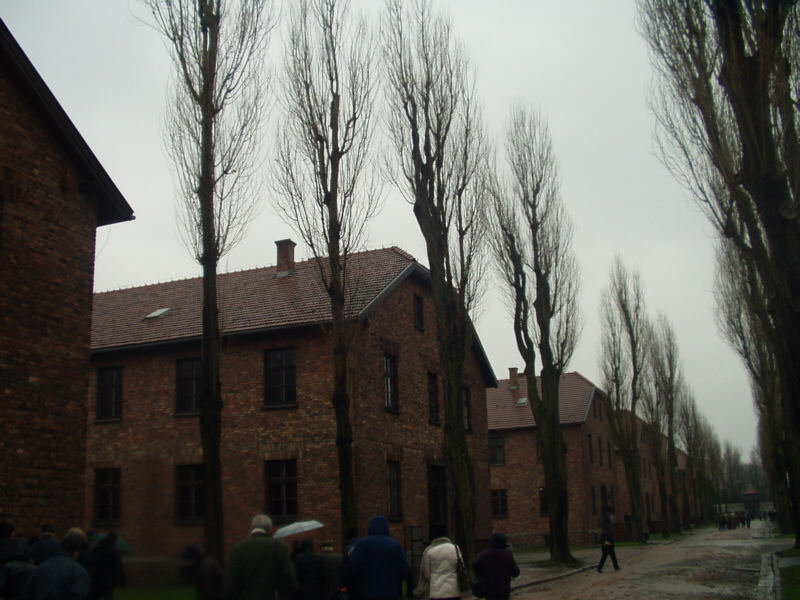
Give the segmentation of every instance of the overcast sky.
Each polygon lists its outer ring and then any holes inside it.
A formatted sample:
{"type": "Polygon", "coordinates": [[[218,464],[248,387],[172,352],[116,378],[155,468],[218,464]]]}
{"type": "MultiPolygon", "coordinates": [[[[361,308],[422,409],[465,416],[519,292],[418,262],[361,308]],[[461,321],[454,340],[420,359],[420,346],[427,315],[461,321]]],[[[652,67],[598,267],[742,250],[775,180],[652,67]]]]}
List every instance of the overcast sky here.
{"type": "MultiPolygon", "coordinates": [[[[563,198],[575,225],[574,248],[581,268],[583,335],[570,367],[600,385],[598,358],[600,339],[598,306],[615,254],[643,276],[649,314],[664,311],[676,330],[684,370],[699,405],[722,439],[736,444],[747,461],[756,438],[756,420],[748,380],[741,363],[717,331],[713,308],[714,231],[683,189],[667,173],[655,153],[652,139],[653,119],[646,104],[652,77],[646,46],[636,31],[632,0],[576,0],[568,3],[548,0],[443,0],[475,66],[487,124],[498,145],[511,102],[526,102],[537,106],[548,120],[560,170],[563,198]]],[[[133,0],[1,0],[0,15],[135,212],[136,221],[98,229],[95,290],[100,291],[196,276],[201,272],[178,236],[174,187],[161,133],[172,67],[159,34],[139,21],[146,14],[133,0]]],[[[509,315],[492,279],[478,321],[478,333],[498,378],[508,378],[508,367],[523,367],[514,343],[509,315]]],[[[275,240],[296,236],[271,210],[266,189],[261,214],[249,227],[245,239],[220,264],[221,271],[275,265],[275,240]]],[[[388,187],[385,208],[370,227],[370,248],[398,245],[426,264],[425,248],[409,205],[388,187]]],[[[282,40],[273,36],[271,57],[278,58],[282,40]]],[[[381,1],[359,2],[374,12],[382,6],[381,1]]],[[[309,257],[305,247],[297,246],[298,259],[309,257]]]]}

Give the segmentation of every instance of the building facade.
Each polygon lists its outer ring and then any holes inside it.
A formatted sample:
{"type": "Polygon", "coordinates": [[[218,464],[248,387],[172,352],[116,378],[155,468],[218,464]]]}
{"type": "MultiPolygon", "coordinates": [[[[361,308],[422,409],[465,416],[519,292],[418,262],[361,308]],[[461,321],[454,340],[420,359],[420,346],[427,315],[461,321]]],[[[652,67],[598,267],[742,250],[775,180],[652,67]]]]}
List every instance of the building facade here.
{"type": "MultiPolygon", "coordinates": [[[[611,511],[615,534],[620,540],[627,537],[629,530],[626,516],[630,514],[630,499],[623,465],[613,441],[602,391],[590,381],[577,372],[562,374],[559,389],[560,421],[566,447],[569,507],[568,519],[571,544],[596,543],[599,538],[604,513],[611,511]]],[[[526,376],[511,367],[508,379],[498,381],[498,387],[487,389],[487,415],[489,427],[489,451],[493,531],[505,532],[513,543],[525,545],[546,545],[549,528],[544,470],[541,460],[541,448],[528,397],[526,376]]],[[[643,440],[641,456],[644,517],[649,528],[660,531],[660,500],[658,484],[649,446],[643,440]]],[[[679,496],[683,498],[684,490],[681,486],[679,496]]]]}
{"type": "Polygon", "coordinates": [[[132,210],[0,19],[0,421],[3,435],[0,444],[0,520],[13,521],[20,535],[37,534],[41,523],[50,522],[61,532],[82,522],[84,499],[83,477],[85,467],[86,403],[89,369],[89,338],[96,227],[132,219],[132,210]]]}
{"type": "MultiPolygon", "coordinates": [[[[332,405],[332,350],[326,330],[331,315],[314,261],[294,262],[293,242],[285,239],[278,244],[277,266],[219,275],[218,285],[222,333],[221,374],[223,400],[221,445],[225,544],[228,549],[247,532],[251,517],[258,512],[270,513],[277,526],[298,520],[319,519],[326,527],[311,534],[318,539],[342,540],[334,411],[332,405]]],[[[86,520],[95,528],[117,530],[140,555],[178,556],[187,543],[202,544],[204,507],[198,410],[201,279],[186,280],[95,294],[92,327],[92,377],[89,396],[86,520]]],[[[373,515],[387,515],[394,536],[410,548],[412,534],[426,539],[433,524],[452,526],[452,503],[441,452],[444,419],[435,316],[427,270],[397,247],[351,255],[348,269],[356,290],[347,308],[353,343],[349,370],[355,477],[360,535],[373,515]]],[[[497,382],[477,339],[465,365],[463,396],[477,495],[477,515],[488,514],[489,485],[485,388],[497,382]]],[[[478,538],[489,538],[491,522],[478,518],[478,538]]]]}

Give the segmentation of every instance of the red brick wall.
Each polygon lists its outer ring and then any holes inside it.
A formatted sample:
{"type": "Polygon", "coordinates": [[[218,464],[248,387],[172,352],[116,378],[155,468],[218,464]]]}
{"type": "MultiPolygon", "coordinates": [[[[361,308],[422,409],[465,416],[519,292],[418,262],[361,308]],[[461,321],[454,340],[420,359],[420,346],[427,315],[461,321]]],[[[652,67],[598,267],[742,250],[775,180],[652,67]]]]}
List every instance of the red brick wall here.
{"type": "MultiPolygon", "coordinates": [[[[264,460],[298,459],[299,520],[318,519],[328,526],[312,535],[317,539],[341,540],[334,412],[330,403],[332,351],[318,328],[307,329],[264,336],[224,340],[222,352],[223,428],[222,449],[226,547],[230,547],[247,533],[251,516],[265,509],[264,460]],[[263,361],[266,348],[296,347],[297,383],[297,408],[263,411],[263,361]]],[[[436,370],[438,359],[430,294],[423,284],[410,280],[385,299],[359,328],[351,360],[351,400],[360,534],[365,534],[368,521],[373,515],[387,513],[386,459],[401,462],[402,521],[391,522],[392,534],[403,541],[403,525],[422,525],[427,535],[427,460],[441,463],[441,428],[428,424],[426,370],[436,370]],[[398,357],[399,415],[384,410],[382,352],[389,346],[398,357]],[[425,297],[425,331],[415,329],[413,319],[413,293],[425,297]]],[[[202,543],[202,525],[184,526],[174,523],[174,469],[177,464],[201,463],[198,418],[174,416],[176,359],[198,354],[192,346],[182,346],[113,354],[95,353],[92,366],[124,365],[122,417],[119,423],[94,423],[96,375],[90,378],[86,521],[93,520],[93,473],[96,468],[121,467],[122,514],[118,529],[139,554],[177,556],[187,543],[202,543]]],[[[471,357],[466,375],[471,386],[473,429],[471,437],[479,499],[478,515],[488,515],[488,475],[484,389],[477,362],[471,357]]],[[[478,536],[488,538],[491,524],[485,519],[479,522],[478,536]]]]}
{"type": "MultiPolygon", "coordinates": [[[[603,418],[591,406],[585,423],[563,426],[562,431],[567,449],[566,457],[569,501],[569,527],[571,543],[578,544],[592,543],[599,534],[602,505],[600,495],[601,486],[606,484],[610,496],[612,488],[618,508],[620,491],[616,483],[617,457],[612,455],[612,466],[608,466],[606,442],[611,440],[607,419],[603,418]],[[603,465],[598,460],[598,438],[603,441],[603,465]],[[593,462],[589,463],[588,438],[592,434],[593,462]],[[591,499],[592,486],[596,495],[594,512],[591,499]]],[[[549,519],[540,515],[540,501],[539,488],[545,487],[543,466],[537,458],[535,429],[496,430],[493,434],[502,435],[505,442],[505,465],[491,465],[491,489],[506,489],[508,502],[508,517],[492,519],[493,530],[508,534],[513,543],[528,545],[543,545],[549,530],[549,519]]],[[[618,511],[614,516],[616,520],[622,520],[618,511]]]]}
{"type": "Polygon", "coordinates": [[[0,58],[0,248],[0,420],[3,432],[0,446],[0,518],[14,521],[21,536],[35,533],[43,521],[53,522],[59,532],[81,522],[85,449],[85,405],[89,352],[89,329],[94,260],[96,205],[75,191],[81,176],[52,133],[52,127],[39,116],[30,97],[23,95],[7,64],[0,58]]]}

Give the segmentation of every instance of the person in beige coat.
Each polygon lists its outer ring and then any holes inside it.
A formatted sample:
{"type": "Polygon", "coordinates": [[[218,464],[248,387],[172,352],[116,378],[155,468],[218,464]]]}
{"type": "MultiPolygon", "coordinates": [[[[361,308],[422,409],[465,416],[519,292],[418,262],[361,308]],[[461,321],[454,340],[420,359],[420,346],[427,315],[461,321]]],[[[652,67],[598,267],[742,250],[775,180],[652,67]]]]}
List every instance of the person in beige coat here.
{"type": "Polygon", "coordinates": [[[414,593],[416,597],[426,597],[432,600],[456,600],[461,597],[458,581],[457,571],[459,559],[463,561],[460,550],[450,539],[446,537],[441,527],[435,527],[431,533],[433,538],[430,543],[425,549],[421,561],[419,582],[414,593]]]}

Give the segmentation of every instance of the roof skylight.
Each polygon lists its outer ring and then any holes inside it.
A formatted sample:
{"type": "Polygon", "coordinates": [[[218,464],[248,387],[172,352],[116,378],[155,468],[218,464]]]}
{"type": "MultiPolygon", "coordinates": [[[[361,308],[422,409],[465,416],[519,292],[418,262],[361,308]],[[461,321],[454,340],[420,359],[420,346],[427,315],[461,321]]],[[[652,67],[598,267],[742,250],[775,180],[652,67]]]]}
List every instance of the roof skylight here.
{"type": "Polygon", "coordinates": [[[528,398],[526,397],[518,399],[515,405],[517,407],[522,407],[528,405],[528,398]]]}
{"type": "Polygon", "coordinates": [[[157,319],[167,314],[171,310],[171,306],[166,308],[161,308],[154,311],[144,317],[144,320],[150,320],[157,319]]]}

